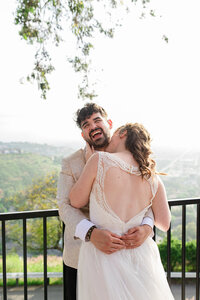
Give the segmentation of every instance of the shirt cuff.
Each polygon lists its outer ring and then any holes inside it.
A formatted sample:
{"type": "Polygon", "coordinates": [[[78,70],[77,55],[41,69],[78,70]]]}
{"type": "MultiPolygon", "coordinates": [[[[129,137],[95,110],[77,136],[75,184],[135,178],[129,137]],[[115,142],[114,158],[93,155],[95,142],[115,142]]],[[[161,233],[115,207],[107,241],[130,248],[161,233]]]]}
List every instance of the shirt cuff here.
{"type": "Polygon", "coordinates": [[[94,224],[88,220],[86,219],[84,219],[78,223],[76,227],[75,236],[76,238],[80,238],[83,241],[85,241],[85,238],[88,231],[91,227],[95,225],[96,224],[94,224]]]}
{"type": "Polygon", "coordinates": [[[149,225],[153,230],[154,225],[154,221],[149,217],[147,217],[149,216],[145,217],[142,221],[141,225],[149,225]]]}

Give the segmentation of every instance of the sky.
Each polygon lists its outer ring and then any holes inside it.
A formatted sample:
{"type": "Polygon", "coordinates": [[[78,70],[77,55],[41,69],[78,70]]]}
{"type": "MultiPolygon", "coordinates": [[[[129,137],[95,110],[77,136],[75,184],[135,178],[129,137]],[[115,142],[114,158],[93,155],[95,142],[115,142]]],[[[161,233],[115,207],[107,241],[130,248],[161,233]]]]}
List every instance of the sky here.
{"type": "MultiPolygon", "coordinates": [[[[200,149],[199,129],[200,129],[199,113],[200,87],[199,83],[200,63],[200,20],[199,16],[200,6],[199,0],[153,0],[150,5],[155,11],[156,17],[147,16],[144,20],[139,18],[139,10],[136,6],[124,19],[121,27],[117,29],[113,39],[99,38],[95,40],[95,49],[92,56],[96,70],[97,87],[98,96],[95,101],[106,109],[109,116],[113,121],[114,129],[127,122],[141,122],[151,134],[154,146],[177,148],[179,147],[200,149]],[[164,42],[163,35],[168,37],[169,43],[164,42]]],[[[36,84],[32,85],[22,80],[32,70],[34,55],[34,47],[26,44],[18,35],[18,28],[14,24],[15,0],[9,0],[1,2],[0,19],[1,37],[0,60],[0,108],[0,141],[8,142],[13,141],[24,141],[59,145],[74,141],[81,141],[81,135],[73,120],[75,112],[87,102],[77,98],[77,78],[66,59],[66,43],[54,53],[56,71],[50,77],[51,90],[47,95],[47,100],[41,99],[36,84]]]]}

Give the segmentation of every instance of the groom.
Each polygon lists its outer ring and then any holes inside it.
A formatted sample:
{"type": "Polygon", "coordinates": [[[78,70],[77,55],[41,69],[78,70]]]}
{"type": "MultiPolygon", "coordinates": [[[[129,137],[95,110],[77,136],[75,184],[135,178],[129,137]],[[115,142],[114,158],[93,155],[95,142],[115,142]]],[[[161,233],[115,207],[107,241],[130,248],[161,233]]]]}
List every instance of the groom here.
{"type": "MultiPolygon", "coordinates": [[[[97,249],[107,254],[111,254],[124,248],[135,248],[141,245],[152,232],[153,222],[153,215],[151,210],[149,210],[141,225],[129,230],[128,234],[121,239],[115,234],[107,230],[98,229],[93,223],[89,221],[89,210],[88,206],[78,209],[72,207],[68,197],[70,190],[79,177],[84,167],[86,160],[88,148],[79,150],[68,157],[63,159],[62,164],[62,169],[59,176],[57,198],[58,199],[59,213],[61,220],[65,223],[64,244],[64,249],[63,256],[66,278],[64,278],[65,290],[66,295],[65,300],[76,300],[76,281],[78,258],[81,241],[88,242],[92,242],[97,249]]],[[[82,136],[86,142],[97,151],[105,151],[110,141],[111,135],[112,121],[108,119],[106,111],[98,105],[94,103],[87,103],[83,108],[77,111],[76,116],[77,116],[76,123],[82,132],[82,136]]]]}

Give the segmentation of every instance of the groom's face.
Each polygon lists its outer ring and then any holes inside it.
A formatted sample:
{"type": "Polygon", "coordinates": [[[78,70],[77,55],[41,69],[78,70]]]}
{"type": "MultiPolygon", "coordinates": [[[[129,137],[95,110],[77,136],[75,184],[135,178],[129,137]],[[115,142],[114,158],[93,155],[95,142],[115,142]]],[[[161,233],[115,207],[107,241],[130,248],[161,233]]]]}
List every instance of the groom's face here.
{"type": "Polygon", "coordinates": [[[110,130],[112,127],[112,121],[110,120],[106,120],[106,119],[102,117],[100,113],[93,113],[90,117],[81,122],[82,135],[85,141],[86,141],[92,146],[96,149],[99,150],[103,149],[108,146],[111,136],[110,130]]]}

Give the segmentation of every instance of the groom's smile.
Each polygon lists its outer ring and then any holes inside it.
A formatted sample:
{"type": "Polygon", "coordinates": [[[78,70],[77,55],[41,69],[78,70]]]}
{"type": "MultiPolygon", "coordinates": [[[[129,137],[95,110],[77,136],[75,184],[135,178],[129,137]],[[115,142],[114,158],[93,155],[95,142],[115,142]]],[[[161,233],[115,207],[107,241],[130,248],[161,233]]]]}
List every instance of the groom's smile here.
{"type": "Polygon", "coordinates": [[[103,117],[102,117],[100,113],[93,113],[92,115],[87,118],[81,123],[82,135],[86,142],[87,141],[92,147],[93,145],[95,149],[100,150],[107,146],[109,144],[110,140],[110,129],[112,128],[112,124],[111,120],[108,120],[103,117]]]}
{"type": "Polygon", "coordinates": [[[91,131],[89,135],[90,135],[90,138],[94,140],[94,141],[99,139],[102,138],[103,134],[103,130],[101,128],[97,128],[97,129],[91,131]]]}

